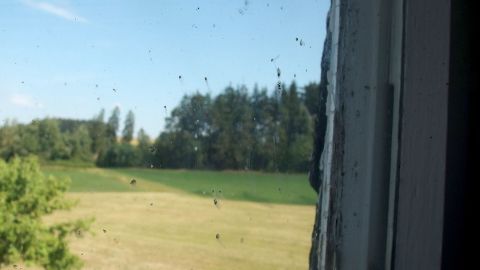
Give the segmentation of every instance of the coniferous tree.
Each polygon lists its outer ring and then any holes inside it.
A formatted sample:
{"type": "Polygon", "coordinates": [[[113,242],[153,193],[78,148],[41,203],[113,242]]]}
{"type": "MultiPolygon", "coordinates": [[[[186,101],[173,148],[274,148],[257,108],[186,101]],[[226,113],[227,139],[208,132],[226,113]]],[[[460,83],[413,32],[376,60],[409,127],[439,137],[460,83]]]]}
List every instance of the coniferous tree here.
{"type": "Polygon", "coordinates": [[[113,110],[110,117],[109,118],[107,124],[107,136],[110,142],[110,143],[114,144],[118,141],[116,140],[119,128],[120,120],[120,109],[117,105],[113,110]]]}
{"type": "Polygon", "coordinates": [[[134,130],[135,118],[133,112],[130,110],[127,114],[124,125],[124,128],[122,132],[122,142],[125,143],[129,143],[132,141],[133,137],[134,130]]]}

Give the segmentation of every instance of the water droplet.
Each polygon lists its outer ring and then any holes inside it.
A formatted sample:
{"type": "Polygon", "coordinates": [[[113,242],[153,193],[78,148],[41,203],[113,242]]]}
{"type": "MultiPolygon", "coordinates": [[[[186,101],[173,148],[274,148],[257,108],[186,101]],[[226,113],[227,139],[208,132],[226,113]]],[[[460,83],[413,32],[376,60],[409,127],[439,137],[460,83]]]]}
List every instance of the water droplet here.
{"type": "Polygon", "coordinates": [[[130,183],[132,186],[136,185],[137,182],[136,179],[131,179],[130,183]]]}
{"type": "Polygon", "coordinates": [[[281,72],[280,68],[277,68],[277,77],[280,77],[281,76],[281,72]]]}
{"type": "Polygon", "coordinates": [[[103,229],[103,232],[106,233],[108,231],[105,229],[103,229]]]}
{"type": "Polygon", "coordinates": [[[215,236],[218,241],[220,238],[220,234],[218,232],[215,236]]]}
{"type": "Polygon", "coordinates": [[[111,89],[115,92],[117,92],[117,90],[115,88],[111,89]]]}

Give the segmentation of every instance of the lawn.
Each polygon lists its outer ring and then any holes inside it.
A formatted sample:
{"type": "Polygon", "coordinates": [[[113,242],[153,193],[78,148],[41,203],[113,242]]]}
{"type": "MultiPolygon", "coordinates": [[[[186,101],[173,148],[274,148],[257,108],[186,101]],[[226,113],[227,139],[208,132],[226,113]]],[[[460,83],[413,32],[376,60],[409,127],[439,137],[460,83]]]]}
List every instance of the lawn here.
{"type": "Polygon", "coordinates": [[[96,217],[92,229],[93,234],[86,234],[83,238],[71,237],[71,248],[85,261],[85,269],[224,269],[307,269],[311,235],[315,211],[313,203],[314,197],[304,175],[267,174],[255,172],[222,172],[166,170],[130,169],[66,168],[58,166],[44,167],[47,173],[59,176],[69,176],[72,180],[71,189],[67,196],[78,200],[79,204],[71,211],[57,213],[47,218],[46,222],[60,222],[66,219],[96,217]],[[132,178],[136,179],[136,185],[129,184],[132,178]]]}
{"type": "Polygon", "coordinates": [[[70,191],[75,192],[101,191],[106,192],[110,191],[114,192],[149,191],[175,190],[179,192],[185,192],[205,197],[216,197],[233,200],[293,204],[311,205],[315,204],[316,195],[309,185],[306,174],[292,174],[266,173],[246,171],[226,171],[222,172],[212,171],[169,170],[149,169],[115,169],[81,168],[51,166],[44,169],[47,173],[59,176],[69,176],[72,182],[70,191]],[[135,179],[137,184],[133,187],[129,184],[131,179],[135,179]]]}

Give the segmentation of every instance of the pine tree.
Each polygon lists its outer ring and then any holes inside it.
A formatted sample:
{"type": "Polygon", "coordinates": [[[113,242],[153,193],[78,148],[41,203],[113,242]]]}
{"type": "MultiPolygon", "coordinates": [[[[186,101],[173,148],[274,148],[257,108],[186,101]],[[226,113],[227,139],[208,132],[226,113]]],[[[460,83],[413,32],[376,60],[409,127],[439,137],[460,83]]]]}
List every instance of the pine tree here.
{"type": "Polygon", "coordinates": [[[133,137],[135,120],[134,113],[130,110],[127,114],[124,125],[124,128],[122,132],[122,142],[125,143],[129,143],[132,141],[133,137]]]}

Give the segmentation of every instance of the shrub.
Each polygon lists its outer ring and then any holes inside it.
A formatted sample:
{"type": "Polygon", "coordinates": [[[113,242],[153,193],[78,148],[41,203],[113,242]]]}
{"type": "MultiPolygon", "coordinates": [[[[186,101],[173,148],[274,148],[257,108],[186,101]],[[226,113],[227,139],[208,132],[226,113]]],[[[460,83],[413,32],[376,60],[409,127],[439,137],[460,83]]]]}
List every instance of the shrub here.
{"type": "Polygon", "coordinates": [[[69,179],[58,179],[51,177],[45,177],[41,172],[36,158],[32,157],[25,158],[14,158],[7,162],[0,160],[0,266],[21,262],[38,265],[46,269],[79,269],[82,264],[79,258],[70,252],[67,242],[67,236],[76,233],[82,232],[87,230],[91,221],[80,220],[58,224],[48,225],[43,223],[41,218],[57,210],[70,209],[75,203],[64,198],[64,194],[68,187],[69,179]]]}

